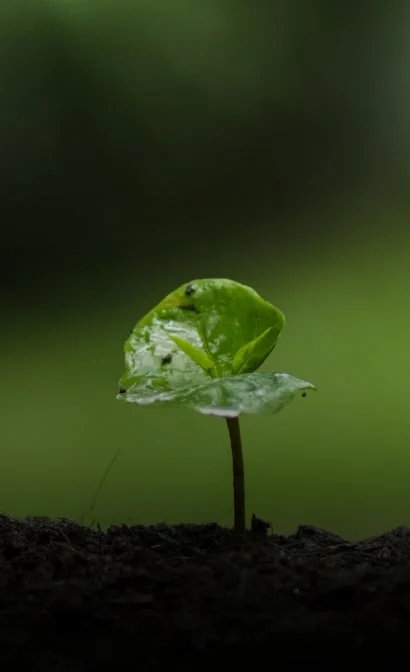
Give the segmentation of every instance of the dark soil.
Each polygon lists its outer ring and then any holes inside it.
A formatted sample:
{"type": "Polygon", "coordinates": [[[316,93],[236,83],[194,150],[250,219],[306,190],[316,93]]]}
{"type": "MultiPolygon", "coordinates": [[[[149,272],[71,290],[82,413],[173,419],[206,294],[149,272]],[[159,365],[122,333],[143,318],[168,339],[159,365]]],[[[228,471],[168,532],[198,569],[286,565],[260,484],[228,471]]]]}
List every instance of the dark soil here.
{"type": "Polygon", "coordinates": [[[397,528],[391,532],[353,544],[336,535],[308,526],[300,526],[294,536],[265,535],[263,528],[241,539],[215,524],[201,525],[111,527],[107,532],[94,531],[67,520],[36,518],[20,520],[0,515],[0,669],[8,672],[27,664],[29,670],[82,672],[94,670],[184,670],[213,669],[264,665],[271,670],[292,670],[307,666],[322,670],[349,669],[356,665],[366,669],[410,670],[410,647],[410,528],[397,528]]]}

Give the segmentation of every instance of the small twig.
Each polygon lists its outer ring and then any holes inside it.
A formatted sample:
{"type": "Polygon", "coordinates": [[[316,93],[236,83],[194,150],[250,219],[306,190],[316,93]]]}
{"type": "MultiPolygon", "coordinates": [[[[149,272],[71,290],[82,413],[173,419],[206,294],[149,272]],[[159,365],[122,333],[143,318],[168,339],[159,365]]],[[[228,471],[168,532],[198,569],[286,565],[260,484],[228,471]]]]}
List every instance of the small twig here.
{"type": "MultiPolygon", "coordinates": [[[[95,506],[103,485],[108,475],[119,455],[122,449],[118,449],[118,450],[107,466],[99,483],[96,490],[90,507],[86,515],[90,516],[93,513],[95,506]]],[[[96,521],[93,519],[91,524],[91,528],[96,521]]]]}

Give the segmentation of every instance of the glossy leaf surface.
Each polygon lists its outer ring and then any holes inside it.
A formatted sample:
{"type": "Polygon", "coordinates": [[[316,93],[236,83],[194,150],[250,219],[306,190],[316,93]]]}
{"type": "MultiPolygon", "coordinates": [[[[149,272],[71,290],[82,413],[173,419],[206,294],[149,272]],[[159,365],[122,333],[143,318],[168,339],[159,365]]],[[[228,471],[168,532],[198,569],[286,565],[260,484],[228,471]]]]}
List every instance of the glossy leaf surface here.
{"type": "Polygon", "coordinates": [[[231,280],[223,279],[194,280],[183,285],[170,294],[137,323],[125,344],[125,371],[120,383],[119,398],[141,405],[156,403],[180,404],[204,413],[235,416],[241,413],[275,412],[288,403],[298,391],[314,387],[285,374],[254,374],[275,347],[285,322],[283,313],[262,298],[251,288],[231,280]]]}
{"type": "Polygon", "coordinates": [[[181,405],[204,414],[225,417],[236,417],[242,414],[275,413],[279,411],[292,401],[296,394],[315,389],[312,384],[283,373],[253,373],[213,379],[209,379],[193,388],[181,388],[164,391],[158,388],[157,384],[148,377],[145,382],[135,384],[125,393],[117,395],[127,401],[141,405],[147,405],[157,403],[173,405],[181,405]]]}

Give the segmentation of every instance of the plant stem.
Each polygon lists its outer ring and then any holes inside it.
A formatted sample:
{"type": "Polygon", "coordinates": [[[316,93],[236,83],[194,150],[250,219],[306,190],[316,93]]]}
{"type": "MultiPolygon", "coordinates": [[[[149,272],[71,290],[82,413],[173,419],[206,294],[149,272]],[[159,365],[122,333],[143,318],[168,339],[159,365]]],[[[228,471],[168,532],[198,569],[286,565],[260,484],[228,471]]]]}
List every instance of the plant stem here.
{"type": "Polygon", "coordinates": [[[239,417],[226,418],[230,438],[232,455],[233,477],[234,505],[234,531],[240,533],[244,533],[246,525],[245,504],[245,492],[244,469],[244,465],[241,436],[240,432],[239,417]]]}

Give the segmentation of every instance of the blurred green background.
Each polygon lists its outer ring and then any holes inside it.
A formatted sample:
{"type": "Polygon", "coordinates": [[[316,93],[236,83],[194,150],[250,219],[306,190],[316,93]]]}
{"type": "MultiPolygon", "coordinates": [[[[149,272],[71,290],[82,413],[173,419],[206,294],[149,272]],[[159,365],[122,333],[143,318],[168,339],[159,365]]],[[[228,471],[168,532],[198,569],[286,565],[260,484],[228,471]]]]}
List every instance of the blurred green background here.
{"type": "Polygon", "coordinates": [[[410,174],[409,5],[405,2],[374,2],[366,7],[347,2],[166,0],[70,0],[29,2],[10,0],[0,7],[0,76],[3,90],[0,112],[0,215],[2,224],[0,364],[3,373],[1,429],[0,510],[16,515],[50,515],[84,519],[102,474],[118,449],[122,450],[101,491],[93,516],[100,524],[215,521],[232,524],[231,460],[225,423],[181,410],[137,408],[114,400],[123,365],[123,342],[138,319],[175,287],[196,277],[230,277],[253,287],[286,314],[287,324],[277,348],[262,368],[290,373],[316,383],[319,393],[297,400],[277,416],[242,419],[249,513],[272,521],[275,530],[286,533],[307,522],[356,539],[410,521],[409,313],[408,308],[410,244],[408,182],[410,174]]]}

